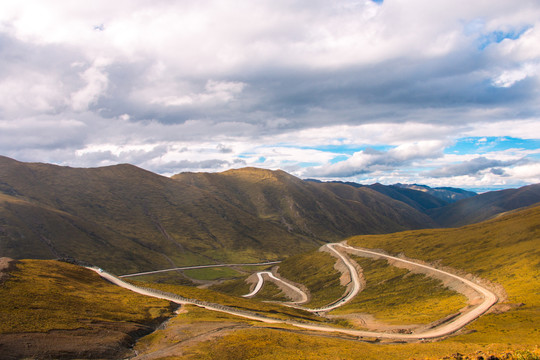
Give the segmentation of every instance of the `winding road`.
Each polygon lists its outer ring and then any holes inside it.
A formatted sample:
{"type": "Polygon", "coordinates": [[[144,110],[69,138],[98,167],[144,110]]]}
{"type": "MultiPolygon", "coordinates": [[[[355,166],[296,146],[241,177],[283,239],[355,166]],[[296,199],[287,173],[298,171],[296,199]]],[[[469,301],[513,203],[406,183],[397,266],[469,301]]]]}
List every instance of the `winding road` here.
{"type": "Polygon", "coordinates": [[[430,330],[424,334],[424,338],[431,338],[444,336],[456,331],[482,315],[494,305],[498,301],[498,297],[494,293],[480,285],[462,277],[433,267],[409,260],[402,259],[397,257],[384,254],[370,250],[357,248],[344,244],[335,244],[351,252],[361,255],[368,255],[388,259],[421,268],[428,270],[459,281],[476,291],[483,297],[483,301],[469,311],[460,315],[450,322],[442,326],[430,330]]]}
{"type": "MultiPolygon", "coordinates": [[[[213,304],[190,299],[185,299],[175,295],[161,292],[156,290],[141,288],[128,283],[115,276],[97,268],[89,268],[112,283],[141,294],[171,301],[180,304],[191,304],[215,311],[224,312],[253,320],[276,324],[287,324],[299,328],[317,331],[340,333],[360,337],[368,337],[410,341],[429,339],[434,339],[447,336],[457,331],[483,314],[498,301],[497,296],[486,288],[464,278],[430,266],[369,250],[352,247],[341,243],[334,243],[326,245],[343,260],[350,272],[353,286],[350,292],[329,307],[333,309],[351,300],[360,290],[360,282],[356,270],[350,261],[334,247],[338,247],[349,252],[359,255],[384,258],[433,271],[457,280],[470,287],[482,295],[483,299],[481,303],[470,310],[437,327],[421,332],[409,334],[392,333],[346,329],[320,325],[314,325],[293,321],[276,319],[227,307],[217,304],[213,304]]],[[[262,287],[261,280],[257,285],[262,287]]],[[[315,311],[323,311],[319,309],[315,311]]]]}
{"type": "Polygon", "coordinates": [[[300,300],[293,302],[297,304],[304,303],[308,301],[308,295],[303,291],[299,288],[287,282],[282,279],[275,276],[272,272],[268,271],[263,271],[261,272],[257,272],[258,281],[254,289],[250,293],[242,296],[248,298],[253,296],[257,294],[261,289],[264,283],[264,275],[268,276],[270,279],[287,287],[291,290],[296,293],[300,295],[300,300]]]}
{"type": "MultiPolygon", "coordinates": [[[[323,245],[332,251],[345,265],[350,275],[351,279],[352,288],[341,298],[326,306],[314,309],[297,306],[294,307],[313,313],[330,311],[341,306],[342,306],[352,300],[362,288],[358,273],[348,257],[344,256],[333,247],[340,244],[335,243],[323,245]]],[[[265,280],[264,280],[263,275],[267,275],[275,282],[279,282],[291,288],[292,290],[301,295],[302,299],[301,301],[294,302],[294,304],[301,304],[308,301],[308,296],[305,292],[298,288],[273,275],[271,272],[265,271],[261,272],[257,272],[258,282],[253,290],[248,294],[242,296],[245,297],[251,297],[257,294],[261,290],[265,280]]]]}

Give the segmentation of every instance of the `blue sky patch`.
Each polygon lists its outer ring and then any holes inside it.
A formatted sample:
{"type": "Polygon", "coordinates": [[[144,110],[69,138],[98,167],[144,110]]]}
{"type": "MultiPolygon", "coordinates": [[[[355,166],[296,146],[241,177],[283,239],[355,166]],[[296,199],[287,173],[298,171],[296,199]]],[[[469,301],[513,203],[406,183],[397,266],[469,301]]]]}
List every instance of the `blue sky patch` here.
{"type": "Polygon", "coordinates": [[[330,160],[330,163],[333,164],[343,161],[347,160],[350,157],[343,155],[339,155],[330,160]]]}
{"type": "Polygon", "coordinates": [[[526,26],[518,30],[514,30],[507,32],[499,30],[491,32],[492,33],[483,34],[479,37],[478,41],[480,42],[478,46],[480,50],[484,50],[488,46],[493,43],[499,43],[506,39],[517,40],[524,33],[530,28],[530,26],[526,26]]]}
{"type": "Polygon", "coordinates": [[[474,153],[475,154],[483,154],[495,151],[502,151],[512,149],[532,150],[540,148],[540,139],[524,139],[509,137],[469,137],[458,139],[454,145],[445,149],[445,153],[450,154],[462,155],[474,153]]]}
{"type": "Polygon", "coordinates": [[[325,145],[321,146],[299,147],[291,146],[297,148],[314,150],[333,153],[347,155],[353,155],[354,153],[368,149],[371,149],[379,151],[387,151],[394,147],[387,145],[365,145],[361,146],[355,145],[325,145]]]}

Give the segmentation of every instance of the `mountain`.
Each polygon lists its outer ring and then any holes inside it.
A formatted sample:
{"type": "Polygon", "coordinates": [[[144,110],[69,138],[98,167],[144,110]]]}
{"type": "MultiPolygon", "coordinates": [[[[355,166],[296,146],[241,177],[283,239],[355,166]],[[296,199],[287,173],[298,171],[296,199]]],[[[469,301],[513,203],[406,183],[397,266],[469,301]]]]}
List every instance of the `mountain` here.
{"type": "Polygon", "coordinates": [[[355,234],[384,233],[433,225],[428,217],[412,208],[369,189],[357,189],[344,185],[310,184],[283,172],[249,168],[217,174],[180,174],[171,179],[126,164],[97,168],[75,168],[36,163],[24,163],[0,156],[0,254],[14,258],[41,258],[74,257],[121,274],[139,271],[205,263],[254,261],[281,258],[315,248],[324,242],[337,240],[355,234]]]}
{"type": "Polygon", "coordinates": [[[540,184],[535,184],[516,189],[511,189],[489,192],[481,194],[457,188],[447,187],[432,188],[426,185],[408,184],[383,185],[378,183],[370,185],[364,185],[352,182],[341,182],[337,181],[325,182],[310,179],[306,181],[316,184],[325,184],[329,187],[336,186],[335,184],[344,185],[359,189],[372,189],[390,198],[407,205],[430,217],[431,222],[423,220],[427,227],[457,227],[480,222],[506,212],[533,205],[540,202],[540,184]]]}
{"type": "Polygon", "coordinates": [[[431,193],[415,189],[394,185],[385,186],[377,183],[378,184],[369,185],[370,188],[392,198],[403,202],[411,206],[420,211],[425,212],[430,209],[442,207],[447,205],[448,201],[435,196],[431,193]]]}
{"type": "Polygon", "coordinates": [[[448,203],[452,203],[464,199],[477,195],[475,192],[469,191],[463,189],[448,187],[440,187],[432,188],[428,186],[424,185],[412,184],[401,184],[399,183],[394,185],[395,187],[420,191],[426,193],[444,201],[448,203]]]}
{"type": "Polygon", "coordinates": [[[461,200],[441,208],[431,210],[427,212],[438,224],[444,227],[455,227],[475,223],[489,219],[499,214],[509,211],[533,205],[540,202],[540,184],[535,184],[515,189],[510,189],[485,193],[461,200]]]}
{"type": "Polygon", "coordinates": [[[21,163],[7,158],[0,158],[0,189],[4,194],[0,199],[0,253],[15,258],[51,258],[71,256],[99,265],[120,273],[165,268],[196,263],[214,263],[221,260],[238,261],[280,257],[318,246],[318,242],[298,236],[261,219],[217,198],[209,192],[129,165],[121,165],[91,169],[77,169],[44,164],[21,163]]]}
{"type": "Polygon", "coordinates": [[[174,180],[208,190],[221,199],[278,226],[282,227],[293,233],[324,241],[336,241],[353,234],[368,233],[384,233],[417,228],[430,227],[434,225],[430,218],[405,204],[366,188],[356,188],[343,184],[306,182],[280,170],[274,171],[255,168],[244,168],[220,173],[184,173],[173,176],[174,180]]]}
{"type": "MultiPolygon", "coordinates": [[[[423,260],[440,268],[450,267],[456,274],[470,273],[469,279],[494,289],[501,301],[485,314],[457,333],[438,341],[424,341],[404,343],[387,343],[383,340],[364,338],[359,341],[340,338],[337,333],[327,336],[315,336],[309,333],[257,326],[231,326],[232,318],[226,318],[227,324],[212,332],[212,341],[194,341],[173,349],[170,341],[189,325],[190,329],[202,328],[201,323],[212,324],[223,320],[223,316],[206,314],[169,324],[147,340],[148,353],[138,352],[143,355],[150,354],[157,348],[171,349],[159,355],[178,356],[179,351],[186,355],[181,358],[196,359],[204,357],[219,359],[322,359],[474,359],[538,359],[538,324],[540,320],[540,299],[538,293],[540,246],[540,206],[504,215],[492,220],[455,229],[427,229],[389,234],[359,236],[347,239],[348,243],[359,247],[382,249],[393,255],[400,255],[423,260]],[[226,329],[227,333],[219,336],[220,329],[226,329]]],[[[406,319],[412,317],[421,318],[439,307],[453,312],[441,290],[446,287],[438,281],[429,282],[419,274],[412,274],[389,265],[387,261],[352,257],[361,263],[367,286],[358,297],[373,296],[369,300],[356,303],[357,310],[375,316],[369,323],[383,328],[404,324],[406,319]]],[[[320,293],[329,294],[329,274],[336,260],[324,252],[314,251],[286,260],[280,264],[279,274],[292,272],[303,278],[303,284],[321,288],[320,293]]],[[[356,312],[351,314],[351,305],[346,305],[338,314],[348,319],[349,325],[365,326],[356,312]]],[[[335,275],[338,284],[340,274],[335,275]]]]}
{"type": "MultiPolygon", "coordinates": [[[[412,185],[404,184],[384,185],[377,183],[369,185],[365,185],[352,182],[331,181],[327,183],[348,185],[357,188],[369,188],[394,199],[402,202],[422,212],[426,212],[428,210],[445,206],[456,201],[476,195],[476,193],[462,189],[446,187],[434,188],[424,185],[412,185]]],[[[321,181],[312,179],[307,179],[307,181],[318,183],[322,183],[321,181]]]]}

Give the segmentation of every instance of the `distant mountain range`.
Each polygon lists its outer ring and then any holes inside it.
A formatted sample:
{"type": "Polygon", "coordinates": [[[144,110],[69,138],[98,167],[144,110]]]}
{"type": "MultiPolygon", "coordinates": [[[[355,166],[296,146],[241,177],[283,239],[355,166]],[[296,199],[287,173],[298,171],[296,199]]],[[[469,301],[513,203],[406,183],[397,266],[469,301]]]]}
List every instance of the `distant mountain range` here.
{"type": "Polygon", "coordinates": [[[45,258],[72,257],[93,263],[118,273],[124,273],[200,263],[251,261],[281,258],[315,248],[324,243],[359,234],[376,234],[468,223],[540,201],[540,185],[473,196],[461,189],[416,187],[400,185],[385,186],[380,184],[365,186],[356,184],[304,181],[282,171],[247,168],[219,173],[184,173],[167,178],[127,164],[97,168],[72,168],[46,164],[20,162],[0,156],[0,255],[16,258],[45,258]],[[451,202],[461,196],[469,196],[462,200],[451,202]],[[489,212],[481,204],[489,204],[489,212]]]}
{"type": "Polygon", "coordinates": [[[398,183],[393,186],[401,188],[408,189],[420,191],[426,193],[442,200],[446,202],[451,203],[471,197],[477,195],[477,193],[457,188],[447,187],[440,187],[432,188],[428,186],[424,185],[412,184],[402,184],[398,183]]]}
{"type": "MultiPolygon", "coordinates": [[[[352,182],[332,181],[328,183],[343,184],[359,188],[369,188],[381,193],[394,199],[405,203],[423,212],[429,209],[438,208],[463,199],[477,195],[475,192],[465,190],[457,188],[446,187],[432,188],[426,185],[408,184],[383,185],[379,183],[368,185],[364,185],[352,182]]],[[[323,183],[318,180],[308,179],[308,181],[323,183]]]]}

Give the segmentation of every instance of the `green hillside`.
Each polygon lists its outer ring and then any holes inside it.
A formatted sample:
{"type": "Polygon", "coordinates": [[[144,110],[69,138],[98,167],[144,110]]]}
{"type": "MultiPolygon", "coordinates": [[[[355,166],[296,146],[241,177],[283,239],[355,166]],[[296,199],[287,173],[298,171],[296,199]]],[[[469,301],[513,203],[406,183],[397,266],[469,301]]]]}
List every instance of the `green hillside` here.
{"type": "MultiPolygon", "coordinates": [[[[535,350],[539,338],[540,306],[538,292],[540,280],[540,207],[533,207],[501,216],[496,219],[456,229],[443,229],[408,231],[393,234],[356,236],[346,240],[353,246],[383,249],[393,254],[403,253],[408,257],[434,262],[476,275],[504,287],[507,297],[490,312],[467,326],[464,331],[441,341],[402,344],[390,343],[373,343],[374,339],[356,339],[303,331],[283,325],[271,325],[188,306],[164,328],[142,339],[137,345],[138,351],[165,351],[163,357],[174,359],[273,359],[277,358],[306,359],[379,359],[383,358],[402,359],[440,358],[454,354],[483,354],[485,360],[491,354],[508,354],[508,359],[536,359],[535,350]],[[519,349],[526,349],[533,352],[514,352],[519,349]]],[[[10,339],[14,332],[31,331],[59,336],[56,329],[74,329],[73,342],[81,338],[80,331],[86,331],[84,338],[87,343],[90,333],[104,324],[130,323],[142,324],[169,312],[167,303],[130,293],[103,281],[94,273],[72,265],[53,261],[30,261],[24,260],[10,273],[11,277],[0,288],[0,319],[5,328],[0,339],[10,339]]],[[[420,318],[409,317],[417,311],[430,322],[444,306],[451,313],[453,296],[434,282],[417,275],[407,275],[405,270],[391,267],[379,260],[356,258],[363,268],[369,288],[354,302],[335,313],[345,317],[352,311],[372,311],[380,320],[396,323],[405,319],[414,322],[420,318]]],[[[315,301],[323,302],[325,296],[333,298],[344,289],[336,283],[338,274],[332,267],[332,257],[325,253],[311,252],[290,258],[280,265],[280,275],[307,282],[315,301]]],[[[152,286],[191,297],[270,314],[273,318],[298,317],[317,322],[315,317],[297,310],[224,295],[208,290],[162,284],[152,286]]],[[[93,332],[97,343],[105,332],[93,332]]],[[[100,358],[118,358],[111,354],[100,358]]]]}
{"type": "Polygon", "coordinates": [[[398,185],[393,185],[387,186],[380,184],[374,184],[369,186],[370,188],[397,200],[401,201],[423,212],[429,209],[438,208],[447,205],[450,201],[444,200],[429,193],[417,189],[402,187],[398,185]]]}
{"type": "Polygon", "coordinates": [[[458,201],[445,207],[429,210],[428,213],[441,227],[457,227],[487,220],[501,213],[536,204],[540,201],[540,184],[536,184],[514,189],[509,189],[484,193],[458,201]]]}
{"type": "Polygon", "coordinates": [[[480,343],[536,344],[540,338],[540,330],[537,325],[540,321],[540,207],[536,206],[502,216],[492,220],[455,229],[446,229],[411,231],[387,235],[359,236],[348,239],[348,243],[354,246],[383,249],[392,254],[403,254],[408,257],[433,262],[479,276],[503,287],[507,295],[503,297],[500,309],[509,310],[500,314],[489,313],[467,327],[477,332],[473,334],[461,336],[455,339],[464,342],[476,341],[480,343]]]}
{"type": "Polygon", "coordinates": [[[173,176],[175,180],[195,186],[202,190],[208,190],[223,200],[235,205],[249,213],[255,214],[260,218],[284,228],[291,232],[325,241],[335,241],[354,234],[363,234],[386,233],[409,229],[430,227],[434,225],[429,217],[401,202],[390,198],[368,188],[356,188],[345,184],[327,183],[318,183],[301,180],[283,171],[273,171],[254,168],[245,168],[221,173],[184,173],[173,176]]]}
{"type": "Polygon", "coordinates": [[[127,164],[97,168],[74,168],[36,163],[24,163],[0,156],[0,254],[15,258],[30,258],[51,259],[61,257],[73,257],[99,266],[120,274],[197,264],[208,264],[224,262],[251,262],[276,259],[318,248],[322,243],[357,234],[375,234],[422,227],[431,222],[429,218],[406,205],[368,189],[353,189],[349,199],[322,184],[311,184],[280,171],[245,169],[230,171],[220,174],[183,174],[170,179],[127,164]]]}
{"type": "Polygon", "coordinates": [[[204,190],[127,165],[90,169],[78,169],[42,164],[21,163],[5,158],[0,158],[0,189],[4,194],[0,200],[1,221],[0,242],[0,253],[15,258],[55,258],[61,255],[76,257],[119,273],[158,269],[181,265],[212,263],[223,261],[237,262],[273,259],[317,247],[320,243],[297,235],[244,211],[204,190]]]}

